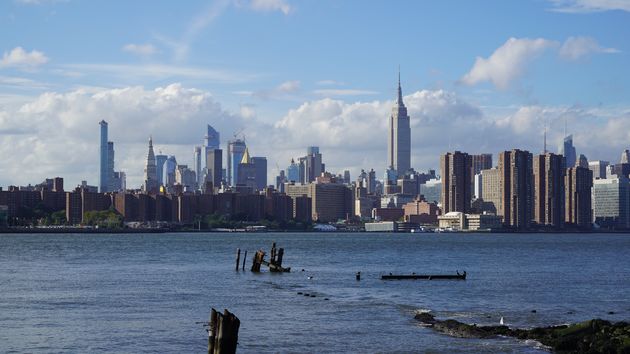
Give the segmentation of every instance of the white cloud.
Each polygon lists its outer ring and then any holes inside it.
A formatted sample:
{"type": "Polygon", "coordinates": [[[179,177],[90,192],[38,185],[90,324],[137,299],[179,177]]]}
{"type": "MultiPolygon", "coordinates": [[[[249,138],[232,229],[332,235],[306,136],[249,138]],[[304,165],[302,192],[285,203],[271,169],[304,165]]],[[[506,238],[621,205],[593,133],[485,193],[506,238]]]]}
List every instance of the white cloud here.
{"type": "Polygon", "coordinates": [[[277,87],[278,92],[290,93],[298,91],[300,88],[300,81],[294,80],[290,81],[288,81],[284,82],[277,87]]]}
{"type": "Polygon", "coordinates": [[[321,96],[331,97],[336,96],[350,96],[371,95],[375,95],[379,92],[369,90],[353,89],[319,89],[312,92],[315,94],[321,96]]]}
{"type": "Polygon", "coordinates": [[[32,69],[44,64],[48,62],[49,58],[45,56],[41,51],[33,50],[30,52],[25,51],[22,47],[17,47],[8,52],[4,52],[2,59],[0,62],[0,67],[14,67],[24,69],[32,69]]]}
{"type": "Polygon", "coordinates": [[[189,66],[167,65],[158,64],[138,65],[116,64],[67,64],[60,67],[75,72],[81,73],[88,72],[92,74],[114,75],[124,79],[135,78],[151,78],[163,80],[170,79],[170,80],[193,79],[223,83],[242,83],[251,81],[257,79],[260,75],[217,69],[211,69],[189,66]]]}
{"type": "Polygon", "coordinates": [[[462,77],[461,81],[468,85],[473,85],[487,81],[491,82],[497,87],[501,89],[506,89],[511,85],[513,81],[521,76],[525,70],[528,63],[532,60],[540,55],[547,49],[556,45],[556,42],[541,38],[534,39],[522,38],[510,38],[500,47],[495,50],[490,57],[486,58],[478,57],[470,71],[462,77]]]}
{"type": "MultiPolygon", "coordinates": [[[[158,88],[128,87],[119,89],[83,88],[64,93],[48,92],[19,105],[0,106],[0,155],[5,159],[0,166],[0,185],[37,183],[47,177],[59,175],[65,177],[69,187],[83,179],[95,185],[97,179],[98,151],[98,121],[104,119],[109,122],[109,137],[115,142],[116,169],[127,172],[129,186],[140,186],[148,136],[153,135],[157,152],[174,155],[181,164],[191,164],[193,146],[202,143],[205,124],[212,124],[221,134],[224,144],[234,131],[243,128],[251,154],[268,157],[269,165],[285,168],[292,157],[302,156],[309,145],[320,146],[327,168],[334,173],[349,168],[354,176],[363,168],[374,168],[380,177],[386,164],[388,120],[394,101],[347,102],[326,98],[301,103],[270,124],[250,105],[240,105],[238,113],[229,113],[208,92],[173,84],[158,88]]],[[[592,159],[616,160],[630,140],[630,131],[624,128],[630,124],[630,109],[540,106],[506,107],[494,111],[471,104],[454,93],[442,90],[421,90],[403,97],[411,117],[412,135],[412,165],[419,170],[439,167],[439,154],[456,149],[472,153],[491,152],[519,148],[537,153],[542,150],[542,129],[544,120],[549,122],[548,146],[556,146],[561,139],[565,118],[574,134],[577,151],[592,159]]],[[[278,171],[270,166],[269,178],[278,171]]]]}
{"type": "Polygon", "coordinates": [[[129,186],[139,186],[141,182],[143,161],[146,157],[148,136],[153,135],[155,146],[166,154],[176,155],[180,163],[191,164],[193,147],[202,143],[205,125],[211,124],[225,135],[242,125],[241,117],[225,111],[208,92],[183,87],[177,83],[167,86],[149,90],[139,87],[129,87],[121,89],[80,89],[64,93],[49,92],[41,95],[11,111],[0,108],[0,127],[9,131],[19,128],[21,134],[11,134],[6,131],[2,132],[3,137],[0,141],[0,155],[4,159],[0,167],[0,185],[37,183],[47,177],[60,175],[66,178],[69,187],[83,179],[93,184],[97,182],[98,146],[98,122],[103,119],[109,122],[109,139],[115,142],[116,160],[116,169],[127,172],[129,186]],[[34,164],[36,169],[28,168],[34,164]]]}
{"type": "Polygon", "coordinates": [[[286,15],[288,15],[292,11],[292,7],[288,3],[287,1],[283,0],[251,0],[250,5],[252,9],[259,11],[279,11],[286,15]]]}
{"type": "Polygon", "coordinates": [[[612,48],[607,48],[600,46],[594,38],[590,37],[569,37],[563,44],[560,49],[559,52],[560,57],[569,60],[576,60],[578,59],[594,53],[619,53],[619,50],[612,48]]]}
{"type": "Polygon", "coordinates": [[[157,53],[157,48],[151,44],[127,44],[122,47],[123,51],[131,53],[136,55],[143,56],[147,57],[157,53]]]}
{"type": "Polygon", "coordinates": [[[319,80],[321,81],[317,81],[316,84],[322,86],[341,86],[345,85],[345,83],[334,80],[319,80]]]}
{"type": "Polygon", "coordinates": [[[49,87],[49,85],[31,79],[19,77],[14,77],[0,76],[0,86],[24,89],[45,89],[49,87]]]}
{"type": "Polygon", "coordinates": [[[550,0],[554,7],[552,9],[553,11],[569,13],[583,13],[600,12],[614,10],[618,10],[630,12],[630,1],[626,0],[550,0]]]}

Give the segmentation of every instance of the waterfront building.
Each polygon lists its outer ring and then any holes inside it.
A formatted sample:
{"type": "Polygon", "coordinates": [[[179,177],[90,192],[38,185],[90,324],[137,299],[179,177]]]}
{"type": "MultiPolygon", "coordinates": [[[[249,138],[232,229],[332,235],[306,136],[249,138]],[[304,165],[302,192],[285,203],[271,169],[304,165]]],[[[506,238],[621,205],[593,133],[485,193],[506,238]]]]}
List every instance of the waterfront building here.
{"type": "Polygon", "coordinates": [[[609,162],[607,161],[603,161],[599,160],[597,161],[589,161],[588,163],[588,167],[592,172],[594,180],[595,179],[602,178],[606,178],[606,169],[608,165],[609,167],[609,162]]]}
{"type": "Polygon", "coordinates": [[[529,228],[531,220],[533,219],[534,199],[533,164],[532,154],[527,151],[516,149],[509,151],[500,152],[497,168],[482,171],[482,198],[485,203],[491,203],[497,215],[503,217],[503,222],[506,226],[520,230],[529,228]]]}
{"type": "Polygon", "coordinates": [[[433,224],[437,222],[437,218],[440,212],[439,208],[436,203],[430,203],[422,199],[417,198],[417,199],[403,205],[404,215],[404,220],[407,222],[411,222],[421,224],[433,224]]]}
{"type": "Polygon", "coordinates": [[[566,162],[565,167],[571,167],[575,166],[577,157],[576,154],[576,150],[573,144],[573,135],[569,135],[564,138],[559,154],[564,156],[566,162]]]}
{"type": "Polygon", "coordinates": [[[490,169],[493,167],[492,162],[492,154],[487,153],[483,153],[485,154],[471,155],[472,161],[472,163],[473,175],[481,174],[479,173],[483,170],[490,169]]]}
{"type": "Polygon", "coordinates": [[[396,171],[398,176],[405,174],[411,168],[411,142],[410,119],[403,101],[400,79],[400,71],[399,73],[397,95],[396,101],[389,118],[388,149],[388,166],[390,166],[396,171]]]}
{"type": "Polygon", "coordinates": [[[483,189],[483,177],[481,173],[478,173],[473,176],[474,182],[473,195],[473,199],[480,199],[483,193],[482,191],[483,189]]]}
{"type": "Polygon", "coordinates": [[[147,193],[153,193],[157,192],[158,187],[157,180],[157,169],[155,156],[154,152],[153,147],[152,137],[150,137],[149,142],[148,152],[145,165],[144,172],[144,178],[143,191],[147,193]]]}
{"type": "Polygon", "coordinates": [[[561,229],[564,225],[565,217],[565,169],[563,156],[551,153],[547,153],[535,156],[533,162],[534,194],[534,221],[539,225],[549,226],[561,229]]]}
{"type": "Polygon", "coordinates": [[[312,183],[304,185],[292,184],[290,183],[285,186],[286,194],[294,199],[301,196],[308,196],[311,200],[312,220],[322,222],[335,222],[341,219],[346,219],[354,214],[353,209],[353,194],[352,190],[343,184],[333,183],[312,183]]]}
{"type": "Polygon", "coordinates": [[[583,229],[589,229],[592,224],[592,194],[591,190],[593,185],[593,172],[588,168],[581,166],[577,166],[566,169],[565,186],[565,194],[566,198],[565,213],[565,220],[567,224],[583,229]]]}
{"type": "Polygon", "coordinates": [[[623,176],[611,176],[610,178],[593,180],[592,197],[593,221],[600,227],[608,229],[625,229],[630,228],[630,183],[627,177],[623,176]]]}
{"type": "Polygon", "coordinates": [[[453,211],[460,211],[465,213],[470,211],[470,205],[472,198],[472,193],[471,189],[473,180],[471,175],[472,169],[472,157],[466,153],[456,151],[453,153],[447,153],[441,156],[441,172],[442,178],[441,205],[444,214],[453,211]]]}
{"type": "Polygon", "coordinates": [[[108,123],[102,119],[99,123],[100,127],[100,153],[99,176],[99,192],[107,192],[109,184],[108,165],[109,160],[108,159],[108,123]]]}
{"type": "Polygon", "coordinates": [[[227,164],[227,181],[228,185],[233,186],[237,185],[238,179],[238,169],[246,149],[246,145],[244,140],[239,139],[236,139],[228,141],[228,148],[227,155],[228,159],[227,164]]]}

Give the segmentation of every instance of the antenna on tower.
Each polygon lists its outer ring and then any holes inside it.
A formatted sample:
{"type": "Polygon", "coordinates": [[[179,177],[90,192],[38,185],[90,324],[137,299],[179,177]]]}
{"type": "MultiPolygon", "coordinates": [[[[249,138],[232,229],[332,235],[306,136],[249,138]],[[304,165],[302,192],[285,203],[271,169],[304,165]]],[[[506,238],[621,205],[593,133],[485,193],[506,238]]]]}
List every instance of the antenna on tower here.
{"type": "Polygon", "coordinates": [[[547,139],[546,135],[547,131],[547,121],[545,117],[544,122],[544,135],[543,139],[544,139],[543,153],[546,154],[547,154],[547,139]]]}

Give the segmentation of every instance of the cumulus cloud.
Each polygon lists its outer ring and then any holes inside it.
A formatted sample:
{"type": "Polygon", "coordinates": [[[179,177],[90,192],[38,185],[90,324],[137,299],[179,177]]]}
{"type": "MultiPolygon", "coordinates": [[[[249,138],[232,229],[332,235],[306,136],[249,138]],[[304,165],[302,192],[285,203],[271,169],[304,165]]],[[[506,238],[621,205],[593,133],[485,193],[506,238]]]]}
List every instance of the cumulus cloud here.
{"type": "Polygon", "coordinates": [[[277,88],[277,90],[281,92],[290,93],[298,91],[300,88],[300,81],[294,80],[290,81],[287,81],[280,84],[277,88]]]}
{"type": "Polygon", "coordinates": [[[630,2],[626,0],[550,0],[553,6],[552,10],[554,11],[568,13],[583,13],[600,12],[613,10],[617,10],[630,12],[630,2]]]}
{"type": "Polygon", "coordinates": [[[461,82],[468,85],[474,85],[479,83],[488,81],[493,83],[497,87],[501,89],[507,89],[513,81],[521,76],[525,70],[528,63],[535,58],[539,56],[547,49],[556,45],[558,43],[542,38],[533,39],[523,38],[510,38],[500,47],[493,52],[491,56],[487,58],[477,57],[475,62],[471,70],[461,78],[461,82]]]}
{"type": "Polygon", "coordinates": [[[151,44],[127,44],[122,47],[123,51],[131,53],[135,55],[143,56],[147,57],[157,53],[157,48],[151,44]]]}
{"type": "Polygon", "coordinates": [[[41,51],[33,50],[30,52],[25,51],[22,47],[17,47],[8,52],[4,52],[2,59],[0,61],[0,67],[14,67],[22,69],[32,69],[44,64],[48,62],[49,58],[45,56],[41,51]]]}
{"type": "Polygon", "coordinates": [[[286,15],[287,15],[291,12],[292,8],[287,1],[283,0],[251,0],[250,6],[253,10],[262,11],[279,11],[286,15]]]}
{"type": "Polygon", "coordinates": [[[64,93],[49,92],[41,95],[13,111],[0,111],[0,125],[5,128],[20,128],[25,133],[17,135],[3,132],[3,138],[0,142],[0,155],[4,157],[0,170],[2,184],[37,183],[44,178],[59,175],[66,177],[70,186],[84,179],[93,184],[97,182],[98,150],[98,123],[102,118],[109,123],[109,139],[115,142],[116,160],[116,169],[127,171],[129,186],[139,186],[142,178],[143,160],[146,156],[148,135],[153,136],[156,149],[166,154],[176,155],[180,163],[191,164],[193,147],[202,143],[205,125],[210,124],[225,134],[240,127],[242,123],[240,116],[229,113],[207,92],[172,84],[168,86],[149,90],[142,87],[130,87],[119,89],[80,89],[64,93]]]}
{"type": "MultiPolygon", "coordinates": [[[[151,89],[131,87],[117,89],[83,88],[63,93],[48,92],[14,108],[0,107],[0,155],[5,158],[0,167],[0,185],[37,183],[47,177],[59,175],[65,177],[69,187],[85,178],[94,185],[97,181],[99,120],[104,119],[109,122],[109,138],[115,142],[116,169],[127,172],[129,186],[140,186],[148,136],[153,135],[156,152],[177,156],[178,163],[191,164],[193,147],[202,143],[205,124],[211,124],[222,134],[222,147],[235,131],[245,128],[244,134],[251,154],[269,158],[269,179],[278,172],[275,165],[285,169],[291,158],[303,156],[308,145],[319,145],[328,170],[335,173],[348,168],[354,177],[362,168],[375,168],[380,176],[386,164],[388,119],[394,104],[393,100],[383,100],[346,102],[338,99],[325,98],[301,103],[272,123],[267,123],[251,105],[242,105],[235,114],[225,110],[210,93],[176,84],[151,89]]],[[[441,90],[421,90],[405,96],[404,101],[411,117],[412,137],[412,165],[419,170],[439,167],[439,156],[446,151],[459,150],[471,153],[494,152],[519,147],[537,153],[542,150],[543,122],[549,122],[548,145],[553,147],[561,140],[565,119],[569,122],[578,152],[592,159],[615,160],[630,140],[630,132],[626,128],[630,122],[630,109],[611,110],[602,108],[527,106],[506,109],[497,113],[468,102],[452,92],[441,90]]]]}
{"type": "Polygon", "coordinates": [[[612,48],[601,47],[593,37],[569,37],[560,48],[559,53],[560,57],[569,60],[576,60],[594,53],[619,53],[619,50],[612,48]]]}

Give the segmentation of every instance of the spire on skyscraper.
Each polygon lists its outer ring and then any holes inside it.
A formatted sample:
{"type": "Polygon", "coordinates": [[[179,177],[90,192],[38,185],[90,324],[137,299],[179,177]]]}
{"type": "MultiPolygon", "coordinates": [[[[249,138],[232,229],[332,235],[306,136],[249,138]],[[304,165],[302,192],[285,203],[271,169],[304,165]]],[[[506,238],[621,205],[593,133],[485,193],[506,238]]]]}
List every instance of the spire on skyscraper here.
{"type": "Polygon", "coordinates": [[[401,86],[400,71],[400,67],[399,65],[398,74],[398,81],[397,98],[397,102],[399,105],[403,104],[402,93],[401,86]]]}

